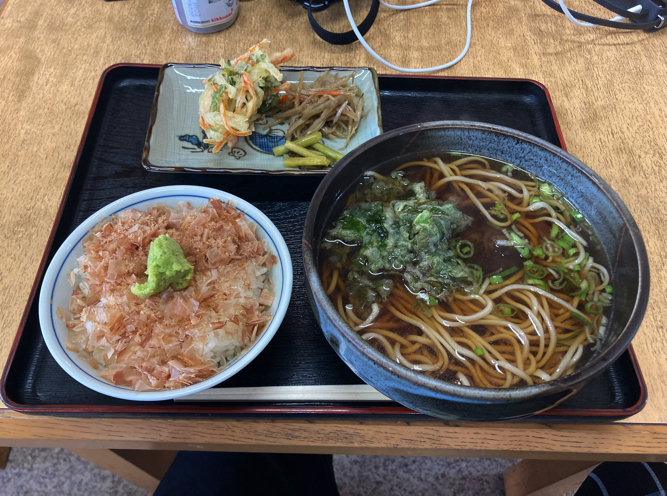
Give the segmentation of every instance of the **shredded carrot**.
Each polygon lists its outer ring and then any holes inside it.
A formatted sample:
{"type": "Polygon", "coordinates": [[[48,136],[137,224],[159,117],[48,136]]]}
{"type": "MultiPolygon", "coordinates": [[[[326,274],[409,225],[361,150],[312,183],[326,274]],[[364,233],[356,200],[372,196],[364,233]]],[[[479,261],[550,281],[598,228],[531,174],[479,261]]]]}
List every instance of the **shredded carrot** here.
{"type": "Polygon", "coordinates": [[[205,121],[203,118],[203,116],[200,116],[200,120],[199,123],[201,128],[205,130],[209,127],[210,127],[205,121]]]}
{"type": "Polygon", "coordinates": [[[310,92],[311,94],[320,95],[330,95],[335,96],[342,95],[344,92],[340,90],[322,91],[316,90],[310,92]]]}
{"type": "Polygon", "coordinates": [[[232,63],[233,67],[236,67],[239,62],[242,61],[248,63],[250,55],[256,50],[269,43],[268,40],[263,40],[263,41],[251,47],[246,53],[239,57],[235,59],[232,63]]]}
{"type": "Polygon", "coordinates": [[[277,93],[281,91],[284,91],[290,88],[291,84],[292,83],[287,82],[271,90],[272,93],[277,93]]]}
{"type": "Polygon", "coordinates": [[[247,84],[254,99],[256,95],[254,88],[253,83],[249,75],[244,71],[242,74],[243,79],[246,84],[247,84]]]}
{"type": "Polygon", "coordinates": [[[217,153],[224,145],[225,143],[225,139],[223,139],[223,140],[217,143],[213,149],[213,153],[217,153]]]}
{"type": "Polygon", "coordinates": [[[287,100],[289,98],[288,95],[285,94],[280,97],[279,102],[283,102],[287,100]]]}
{"type": "Polygon", "coordinates": [[[292,59],[295,55],[292,49],[288,48],[282,52],[278,54],[273,55],[270,60],[272,64],[276,65],[281,64],[287,61],[292,59]]]}
{"type": "MultiPolygon", "coordinates": [[[[243,132],[237,130],[230,126],[227,121],[225,106],[227,101],[226,97],[223,101],[223,108],[221,112],[223,118],[223,122],[225,127],[230,134],[237,136],[247,136],[253,134],[250,130],[243,132]]],[[[213,153],[216,153],[215,148],[213,153]]]]}
{"type": "Polygon", "coordinates": [[[238,65],[238,63],[242,61],[246,63],[248,63],[249,59],[249,54],[246,54],[234,60],[233,64],[232,64],[235,69],[237,65],[238,65]]]}
{"type": "Polygon", "coordinates": [[[243,80],[252,95],[252,103],[253,107],[251,108],[250,115],[251,115],[255,112],[256,108],[256,103],[257,99],[256,94],[253,83],[249,75],[244,71],[242,74],[243,80]]]}

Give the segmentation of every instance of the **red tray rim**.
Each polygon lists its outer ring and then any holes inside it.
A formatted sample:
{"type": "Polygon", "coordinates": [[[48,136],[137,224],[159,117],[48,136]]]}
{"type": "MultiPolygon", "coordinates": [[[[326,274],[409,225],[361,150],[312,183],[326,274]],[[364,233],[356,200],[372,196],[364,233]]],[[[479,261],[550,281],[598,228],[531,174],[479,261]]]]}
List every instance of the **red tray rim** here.
{"type": "MultiPolygon", "coordinates": [[[[0,392],[3,403],[11,409],[20,413],[43,414],[69,413],[74,414],[155,414],[159,415],[206,414],[230,415],[234,414],[253,415],[352,415],[409,416],[429,417],[401,405],[362,407],[318,406],[238,406],[230,405],[212,407],[189,405],[144,405],[100,406],[92,405],[51,405],[29,406],[16,403],[9,398],[6,391],[6,380],[26,324],[30,309],[39,289],[39,283],[46,267],[46,262],[54,240],[83,150],[106,78],[113,70],[130,67],[161,68],[161,64],[120,63],[109,66],[101,75],[88,115],[80,142],[40,264],[3,372],[0,392]]],[[[648,396],[646,384],[635,353],[632,344],[627,349],[639,383],[640,395],[636,404],[626,409],[564,409],[557,406],[535,416],[626,418],[640,412],[646,404],[648,396]]],[[[382,73],[377,77],[385,77],[478,81],[502,81],[525,82],[538,86],[544,93],[547,99],[561,147],[567,151],[563,136],[550,94],[546,86],[536,80],[521,78],[471,77],[455,76],[388,74],[382,73]]]]}

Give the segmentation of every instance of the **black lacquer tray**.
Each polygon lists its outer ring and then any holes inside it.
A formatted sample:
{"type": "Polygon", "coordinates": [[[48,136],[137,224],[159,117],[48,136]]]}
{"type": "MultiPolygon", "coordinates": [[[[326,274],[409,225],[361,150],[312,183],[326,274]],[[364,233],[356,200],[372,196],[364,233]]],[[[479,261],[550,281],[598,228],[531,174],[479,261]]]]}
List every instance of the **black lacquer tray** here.
{"type": "MultiPolygon", "coordinates": [[[[218,387],[241,387],[361,384],[360,380],[334,353],[318,327],[306,296],[300,248],[304,220],[310,199],[321,180],[320,176],[216,175],[197,173],[158,173],[146,171],[140,162],[160,66],[121,64],[111,67],[102,76],[66,190],[32,291],[2,378],[2,399],[11,408],[25,413],[76,416],[213,416],[289,418],[358,417],[379,420],[400,417],[414,421],[431,419],[395,403],[315,402],[311,403],[191,402],[132,402],[111,398],[90,390],[69,377],[52,358],[42,338],[37,311],[38,294],[44,272],[56,250],[75,227],[100,208],[117,199],[140,190],[166,185],[187,184],[213,187],[242,197],[262,210],[278,227],[290,248],[294,265],[294,289],[289,309],[280,329],[270,344],[250,365],[218,387]]],[[[564,148],[564,144],[547,90],[540,84],[531,80],[431,77],[379,76],[384,131],[417,122],[444,120],[481,121],[505,126],[535,135],[564,148]]],[[[529,420],[578,422],[604,419],[615,420],[638,413],[647,401],[646,387],[631,347],[605,372],[579,393],[553,409],[529,420]]]]}

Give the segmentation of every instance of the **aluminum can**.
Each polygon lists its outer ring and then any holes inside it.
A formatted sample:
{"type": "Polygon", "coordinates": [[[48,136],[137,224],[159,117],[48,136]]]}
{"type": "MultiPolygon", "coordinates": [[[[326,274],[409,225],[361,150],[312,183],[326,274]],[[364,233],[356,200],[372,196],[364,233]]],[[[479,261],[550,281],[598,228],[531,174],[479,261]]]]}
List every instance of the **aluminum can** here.
{"type": "Polygon", "coordinates": [[[211,33],[223,30],[232,25],[237,18],[239,9],[238,0],[172,0],[175,14],[179,22],[185,27],[193,32],[202,33],[211,33]]]}

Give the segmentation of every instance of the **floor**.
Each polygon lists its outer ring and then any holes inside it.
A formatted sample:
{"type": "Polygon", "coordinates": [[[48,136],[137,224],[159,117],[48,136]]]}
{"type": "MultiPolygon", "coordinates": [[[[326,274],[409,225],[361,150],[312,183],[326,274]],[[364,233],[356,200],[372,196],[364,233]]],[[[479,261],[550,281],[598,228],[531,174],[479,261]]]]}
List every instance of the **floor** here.
{"type": "MultiPolygon", "coordinates": [[[[518,460],[491,459],[378,456],[341,456],[334,456],[334,465],[340,496],[392,496],[396,495],[445,496],[504,496],[502,473],[518,460]]],[[[23,448],[13,448],[6,469],[0,472],[0,496],[15,496],[63,494],[70,496],[146,496],[147,493],[109,472],[63,449],[23,448]]]]}

